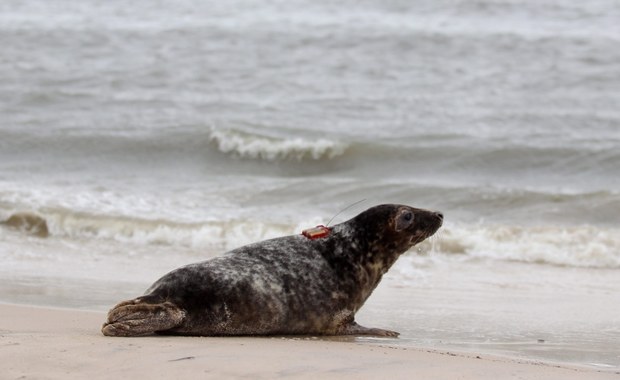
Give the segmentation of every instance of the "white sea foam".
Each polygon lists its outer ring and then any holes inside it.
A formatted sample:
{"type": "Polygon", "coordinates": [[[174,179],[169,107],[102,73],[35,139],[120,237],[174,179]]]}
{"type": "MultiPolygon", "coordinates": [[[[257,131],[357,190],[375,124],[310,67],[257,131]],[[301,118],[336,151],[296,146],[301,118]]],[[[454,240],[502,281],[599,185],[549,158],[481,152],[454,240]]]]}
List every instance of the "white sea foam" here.
{"type": "Polygon", "coordinates": [[[48,210],[40,214],[46,221],[50,231],[50,235],[78,240],[109,240],[138,245],[161,245],[180,246],[193,249],[209,249],[223,252],[244,245],[258,241],[301,232],[305,228],[322,223],[320,218],[308,219],[297,224],[269,223],[246,220],[213,221],[186,223],[160,219],[154,220],[108,215],[96,215],[82,212],[76,213],[66,210],[58,209],[48,210]]]}
{"type": "Polygon", "coordinates": [[[613,228],[604,228],[587,226],[557,227],[488,226],[470,227],[461,227],[444,228],[437,238],[433,239],[428,243],[434,246],[429,247],[432,251],[450,254],[461,254],[477,258],[524,262],[575,267],[610,268],[620,268],[620,230],[613,228]]]}
{"type": "Polygon", "coordinates": [[[221,152],[231,154],[242,158],[255,159],[260,159],[270,161],[293,159],[299,160],[308,159],[318,160],[326,158],[330,159],[344,154],[348,146],[339,142],[321,138],[315,140],[311,140],[299,137],[291,138],[278,138],[263,136],[232,130],[212,130],[210,134],[211,141],[215,143],[221,152]]]}

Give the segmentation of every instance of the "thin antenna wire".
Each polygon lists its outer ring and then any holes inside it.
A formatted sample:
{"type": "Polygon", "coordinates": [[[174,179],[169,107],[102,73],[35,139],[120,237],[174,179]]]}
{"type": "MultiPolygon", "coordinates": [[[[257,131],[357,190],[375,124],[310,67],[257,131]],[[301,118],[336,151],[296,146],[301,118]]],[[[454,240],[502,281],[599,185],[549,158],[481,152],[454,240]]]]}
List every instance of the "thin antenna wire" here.
{"type": "Polygon", "coordinates": [[[366,198],[363,199],[358,201],[348,206],[340,211],[330,219],[326,225],[328,227],[333,220],[339,215],[345,211],[356,205],[365,201],[366,201],[366,198]]]}

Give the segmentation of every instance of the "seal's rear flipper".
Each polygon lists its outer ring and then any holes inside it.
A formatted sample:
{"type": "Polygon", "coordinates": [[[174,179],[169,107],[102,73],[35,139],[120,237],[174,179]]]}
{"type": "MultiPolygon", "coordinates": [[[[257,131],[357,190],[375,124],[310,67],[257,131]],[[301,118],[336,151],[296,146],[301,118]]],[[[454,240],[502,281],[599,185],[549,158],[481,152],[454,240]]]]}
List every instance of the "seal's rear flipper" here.
{"type": "Polygon", "coordinates": [[[340,333],[343,335],[364,335],[369,336],[392,337],[399,337],[400,333],[393,331],[376,328],[369,328],[362,326],[358,325],[355,321],[343,327],[340,333]]]}
{"type": "Polygon", "coordinates": [[[179,325],[185,317],[185,312],[170,302],[156,303],[154,304],[144,303],[140,297],[136,299],[122,302],[114,307],[108,314],[107,322],[102,327],[102,334],[108,336],[125,336],[123,337],[151,335],[156,332],[170,329],[179,325]]]}

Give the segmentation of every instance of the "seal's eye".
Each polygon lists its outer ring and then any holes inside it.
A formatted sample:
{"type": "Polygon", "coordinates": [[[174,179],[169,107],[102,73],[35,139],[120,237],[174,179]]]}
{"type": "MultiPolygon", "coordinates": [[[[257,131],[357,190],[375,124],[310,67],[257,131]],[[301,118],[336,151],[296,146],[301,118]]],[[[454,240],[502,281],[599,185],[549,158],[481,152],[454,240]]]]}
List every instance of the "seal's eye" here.
{"type": "Polygon", "coordinates": [[[405,211],[401,212],[396,221],[396,231],[401,231],[409,227],[412,223],[414,219],[414,215],[413,212],[406,210],[408,211],[405,211]]]}

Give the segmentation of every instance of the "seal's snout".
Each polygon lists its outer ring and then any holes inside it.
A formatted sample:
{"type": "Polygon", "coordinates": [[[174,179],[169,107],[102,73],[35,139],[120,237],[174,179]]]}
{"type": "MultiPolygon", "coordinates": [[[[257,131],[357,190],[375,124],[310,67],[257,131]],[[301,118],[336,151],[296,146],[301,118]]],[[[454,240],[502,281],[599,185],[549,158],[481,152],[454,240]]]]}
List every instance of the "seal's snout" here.
{"type": "Polygon", "coordinates": [[[435,212],[434,214],[436,219],[437,219],[438,224],[437,229],[438,229],[442,226],[444,218],[444,217],[443,213],[439,212],[435,212]]]}
{"type": "Polygon", "coordinates": [[[444,217],[443,214],[444,213],[438,212],[434,212],[434,215],[438,218],[440,222],[443,222],[444,217]]]}
{"type": "Polygon", "coordinates": [[[444,217],[443,213],[431,211],[427,211],[423,217],[423,221],[420,227],[426,232],[426,237],[430,237],[442,226],[444,217]]]}
{"type": "Polygon", "coordinates": [[[432,212],[431,215],[432,215],[433,223],[435,231],[433,231],[433,233],[442,226],[444,217],[443,213],[436,211],[438,212],[432,212]]]}

